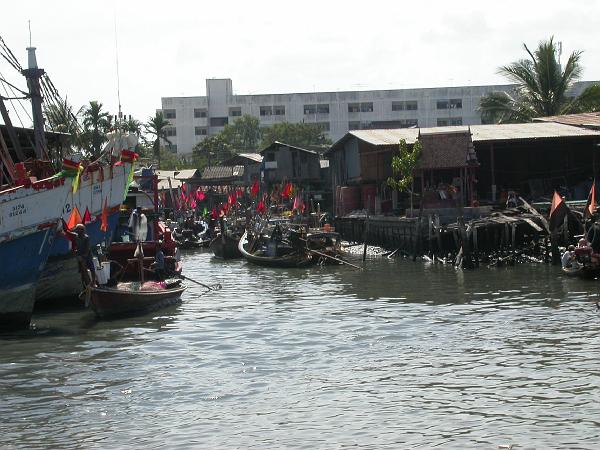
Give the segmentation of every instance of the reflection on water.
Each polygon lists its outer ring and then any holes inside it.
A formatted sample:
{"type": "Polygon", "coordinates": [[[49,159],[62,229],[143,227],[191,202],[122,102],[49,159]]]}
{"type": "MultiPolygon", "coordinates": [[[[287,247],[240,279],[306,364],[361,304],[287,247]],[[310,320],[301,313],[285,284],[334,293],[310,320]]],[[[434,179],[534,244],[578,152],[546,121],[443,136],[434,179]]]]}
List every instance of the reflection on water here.
{"type": "Polygon", "coordinates": [[[182,304],[141,317],[99,323],[84,309],[36,315],[36,330],[0,338],[0,446],[37,447],[134,447],[273,448],[279,447],[336,448],[344,446],[426,448],[435,446],[492,448],[510,444],[540,448],[595,448],[600,440],[599,366],[598,361],[600,314],[596,309],[597,283],[561,277],[556,268],[540,266],[460,272],[451,267],[380,258],[369,259],[364,272],[343,266],[282,270],[250,266],[242,261],[216,261],[207,253],[185,254],[186,274],[207,284],[222,283],[223,289],[209,293],[191,283],[182,304]]]}

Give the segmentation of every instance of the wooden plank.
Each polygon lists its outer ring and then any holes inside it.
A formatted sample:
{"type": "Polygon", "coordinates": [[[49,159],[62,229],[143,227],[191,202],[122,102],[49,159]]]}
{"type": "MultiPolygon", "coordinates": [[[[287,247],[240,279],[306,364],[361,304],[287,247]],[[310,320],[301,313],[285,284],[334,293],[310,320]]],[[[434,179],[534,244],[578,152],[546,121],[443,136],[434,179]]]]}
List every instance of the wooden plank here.
{"type": "Polygon", "coordinates": [[[548,234],[550,234],[549,224],[547,219],[543,216],[540,213],[521,197],[519,197],[519,199],[523,204],[525,208],[529,211],[535,216],[539,218],[542,223],[548,234]]]}
{"type": "Polygon", "coordinates": [[[523,218],[522,220],[524,221],[529,225],[536,231],[539,232],[543,231],[543,228],[542,228],[533,221],[532,219],[528,218],[523,218]]]}

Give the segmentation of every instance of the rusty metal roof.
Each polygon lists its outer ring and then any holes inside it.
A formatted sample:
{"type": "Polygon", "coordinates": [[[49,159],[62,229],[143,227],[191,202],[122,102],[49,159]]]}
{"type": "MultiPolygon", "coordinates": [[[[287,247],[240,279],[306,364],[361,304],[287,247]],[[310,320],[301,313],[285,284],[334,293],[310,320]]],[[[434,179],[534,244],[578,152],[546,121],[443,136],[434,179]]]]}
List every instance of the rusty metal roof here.
{"type": "Polygon", "coordinates": [[[600,128],[600,112],[593,112],[587,113],[561,115],[535,118],[534,121],[539,122],[553,122],[587,128],[600,128]]]}
{"type": "Polygon", "coordinates": [[[279,148],[280,147],[287,147],[291,149],[297,150],[317,155],[318,153],[317,151],[305,148],[295,146],[281,142],[277,141],[276,141],[271,144],[259,152],[262,154],[268,150],[274,150],[279,148]]]}

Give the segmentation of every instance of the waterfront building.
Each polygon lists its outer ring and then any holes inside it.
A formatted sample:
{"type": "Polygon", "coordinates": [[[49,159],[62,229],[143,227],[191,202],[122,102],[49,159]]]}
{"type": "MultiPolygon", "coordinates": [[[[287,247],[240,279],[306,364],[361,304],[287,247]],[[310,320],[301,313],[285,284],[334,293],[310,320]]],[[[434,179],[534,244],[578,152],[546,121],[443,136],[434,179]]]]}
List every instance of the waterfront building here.
{"type": "MultiPolygon", "coordinates": [[[[334,143],[351,130],[372,129],[419,128],[445,126],[474,125],[483,123],[478,108],[481,97],[491,92],[512,90],[512,85],[464,86],[406,89],[272,94],[234,95],[232,79],[207,79],[206,84],[206,95],[186,97],[163,97],[160,102],[163,113],[172,125],[167,131],[172,151],[179,154],[190,154],[195,145],[204,139],[221,131],[226,124],[230,124],[243,115],[249,115],[259,118],[262,128],[281,122],[318,124],[334,143]]],[[[573,94],[578,94],[589,82],[576,83],[573,94]]]]}

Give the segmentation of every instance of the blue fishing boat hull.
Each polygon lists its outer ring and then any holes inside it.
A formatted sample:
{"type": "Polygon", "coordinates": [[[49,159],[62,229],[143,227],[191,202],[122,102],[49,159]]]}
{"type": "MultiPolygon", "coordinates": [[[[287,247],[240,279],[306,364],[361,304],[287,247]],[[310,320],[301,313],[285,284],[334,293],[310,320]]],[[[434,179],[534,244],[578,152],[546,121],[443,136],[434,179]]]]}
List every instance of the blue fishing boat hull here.
{"type": "Polygon", "coordinates": [[[2,261],[2,269],[0,273],[0,331],[10,331],[28,328],[32,314],[35,298],[36,283],[49,255],[53,240],[56,231],[55,227],[50,227],[19,238],[0,243],[0,261],[2,261]]]}
{"type": "MultiPolygon", "coordinates": [[[[45,304],[50,303],[54,300],[77,299],[83,288],[77,260],[72,251],[70,241],[62,235],[57,235],[51,250],[50,255],[38,283],[34,300],[39,304],[45,304]]],[[[108,229],[106,233],[100,229],[101,221],[90,222],[86,226],[86,231],[89,237],[92,247],[111,238],[118,224],[120,213],[114,213],[108,216],[108,229]]]]}

